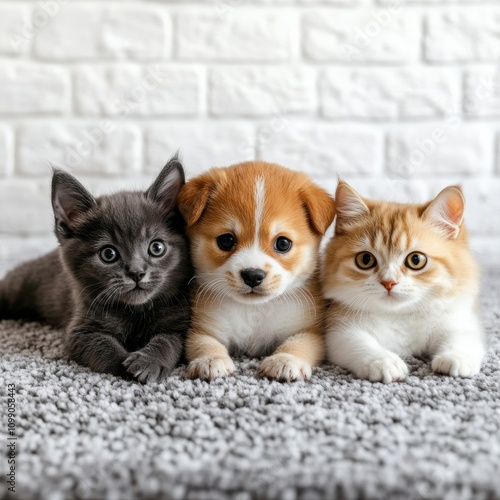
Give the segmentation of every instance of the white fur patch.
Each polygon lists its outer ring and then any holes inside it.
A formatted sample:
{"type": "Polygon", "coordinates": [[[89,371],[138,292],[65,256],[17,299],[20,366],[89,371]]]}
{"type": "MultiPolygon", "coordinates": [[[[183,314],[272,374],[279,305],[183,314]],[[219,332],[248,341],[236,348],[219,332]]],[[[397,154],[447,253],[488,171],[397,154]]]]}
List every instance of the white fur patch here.
{"type": "Polygon", "coordinates": [[[255,242],[258,243],[259,234],[262,223],[264,207],[265,197],[265,183],[264,178],[259,176],[256,180],[255,189],[255,242]]]}

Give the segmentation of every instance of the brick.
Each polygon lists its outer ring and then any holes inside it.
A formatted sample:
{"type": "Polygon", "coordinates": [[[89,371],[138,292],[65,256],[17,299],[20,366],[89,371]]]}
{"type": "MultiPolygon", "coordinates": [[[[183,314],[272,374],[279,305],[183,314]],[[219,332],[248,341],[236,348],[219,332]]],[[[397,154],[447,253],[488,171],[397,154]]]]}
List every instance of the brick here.
{"type": "Polygon", "coordinates": [[[409,126],[405,127],[399,126],[397,130],[389,133],[388,139],[387,164],[389,174],[397,177],[408,178],[420,177],[424,174],[429,177],[451,175],[457,176],[456,183],[459,176],[467,176],[482,175],[492,171],[493,134],[490,127],[480,124],[466,124],[451,116],[438,125],[409,126]]]}
{"type": "Polygon", "coordinates": [[[382,151],[382,139],[378,133],[369,127],[298,122],[284,116],[275,118],[265,125],[261,126],[257,134],[257,142],[259,146],[259,158],[266,161],[275,162],[298,170],[302,170],[318,179],[335,178],[339,175],[351,175],[372,174],[380,171],[382,151]]]}
{"type": "Polygon", "coordinates": [[[484,61],[494,61],[500,59],[500,8],[478,7],[471,8],[463,7],[430,12],[427,17],[424,44],[424,52],[426,60],[433,62],[484,61]]]}
{"type": "MultiPolygon", "coordinates": [[[[428,6],[430,5],[435,6],[442,5],[449,6],[453,4],[478,4],[485,3],[489,0],[426,0],[397,0],[402,6],[411,5],[424,5],[428,6]]],[[[378,3],[382,5],[389,5],[394,4],[394,0],[378,0],[378,3]]]]}
{"type": "Polygon", "coordinates": [[[352,69],[338,68],[325,71],[320,78],[320,105],[323,116],[336,119],[345,118],[379,119],[422,118],[443,116],[455,109],[460,109],[459,84],[455,71],[416,67],[409,69],[395,69],[391,68],[377,69],[352,69]]]}
{"type": "Polygon", "coordinates": [[[303,20],[303,47],[306,58],[316,61],[361,62],[406,63],[419,59],[419,17],[413,12],[406,12],[396,4],[390,7],[377,9],[359,9],[352,11],[341,9],[335,9],[312,11],[305,14],[303,20]]]}
{"type": "Polygon", "coordinates": [[[138,172],[141,166],[141,139],[140,132],[135,125],[114,122],[107,119],[86,123],[67,123],[63,122],[35,123],[27,124],[21,127],[18,134],[17,157],[18,172],[22,175],[42,176],[50,172],[50,162],[63,167],[78,174],[116,176],[138,172]]]}
{"type": "Polygon", "coordinates": [[[303,68],[255,67],[225,67],[215,69],[210,73],[209,96],[209,111],[216,116],[242,115],[249,116],[270,115],[280,111],[293,112],[312,112],[315,108],[315,73],[303,68]]]}
{"type": "Polygon", "coordinates": [[[31,41],[33,37],[33,27],[31,26],[30,9],[26,6],[14,5],[4,5],[0,7],[0,32],[2,35],[0,38],[0,55],[15,55],[24,54],[28,52],[31,46],[31,41]]]}
{"type": "Polygon", "coordinates": [[[11,159],[12,154],[11,147],[11,139],[10,134],[7,128],[2,126],[0,129],[0,178],[4,177],[12,171],[11,159]]]}
{"type": "Polygon", "coordinates": [[[212,123],[197,121],[192,122],[184,121],[184,122],[153,124],[145,129],[146,171],[154,175],[158,172],[172,153],[179,149],[185,165],[187,176],[192,177],[213,166],[225,166],[235,163],[255,159],[255,131],[253,125],[232,122],[228,123],[224,122],[212,123]]]}
{"type": "Polygon", "coordinates": [[[465,78],[465,91],[463,107],[465,114],[469,117],[493,117],[500,116],[500,69],[475,69],[477,70],[467,72],[465,78]]]}
{"type": "Polygon", "coordinates": [[[0,214],[9,214],[8,217],[0,217],[0,234],[10,234],[21,235],[50,233],[53,227],[51,203],[50,200],[50,184],[49,175],[45,181],[31,182],[20,180],[7,179],[0,182],[0,214]]]}
{"type": "Polygon", "coordinates": [[[0,65],[0,110],[0,114],[58,114],[67,111],[70,107],[70,77],[64,68],[32,63],[3,61],[0,65]]]}
{"type": "MultiPolygon", "coordinates": [[[[0,280],[5,273],[21,263],[41,256],[49,252],[57,247],[57,241],[55,236],[32,234],[24,236],[5,235],[0,233],[0,280]]],[[[50,232],[54,223],[49,222],[48,218],[43,220],[51,225],[48,228],[50,232]]],[[[43,207],[48,209],[47,204],[51,201],[45,200],[43,207]]],[[[40,211],[41,206],[37,208],[40,211]]]]}
{"type": "Polygon", "coordinates": [[[86,115],[111,115],[116,116],[139,115],[196,115],[200,108],[201,92],[201,74],[196,68],[167,66],[162,63],[145,67],[136,65],[105,66],[85,65],[79,67],[75,72],[75,99],[77,112],[86,115]]]}
{"type": "Polygon", "coordinates": [[[182,59],[192,60],[241,61],[282,61],[290,59],[292,52],[292,40],[295,34],[295,17],[288,11],[274,10],[268,11],[264,9],[254,10],[239,8],[222,17],[214,9],[206,10],[199,9],[198,13],[186,12],[180,12],[177,17],[176,28],[176,38],[177,56],[182,59]]]}
{"type": "Polygon", "coordinates": [[[44,58],[61,60],[68,59],[112,58],[131,59],[157,59],[167,55],[170,48],[170,42],[168,34],[171,30],[169,20],[164,17],[161,10],[147,6],[135,7],[123,5],[118,9],[96,6],[75,6],[67,4],[35,38],[34,45],[36,55],[44,58]]]}
{"type": "Polygon", "coordinates": [[[470,246],[483,269],[483,274],[487,267],[498,266],[498,250],[500,247],[500,237],[484,236],[472,235],[470,242],[470,246]]]}

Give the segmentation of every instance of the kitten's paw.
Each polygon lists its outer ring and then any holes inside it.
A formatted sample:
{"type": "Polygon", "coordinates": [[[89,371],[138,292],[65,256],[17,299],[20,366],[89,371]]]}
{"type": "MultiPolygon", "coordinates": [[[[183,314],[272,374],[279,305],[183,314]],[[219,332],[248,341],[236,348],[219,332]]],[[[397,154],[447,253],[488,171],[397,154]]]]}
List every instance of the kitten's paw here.
{"type": "Polygon", "coordinates": [[[480,363],[461,353],[445,353],[435,356],[433,360],[432,359],[431,367],[434,372],[440,373],[456,377],[470,378],[479,373],[480,369],[480,363]]]}
{"type": "Polygon", "coordinates": [[[147,354],[144,353],[140,351],[133,352],[126,358],[123,364],[129,373],[137,380],[142,383],[158,382],[165,378],[169,371],[156,359],[147,354]]]}
{"type": "Polygon", "coordinates": [[[404,380],[409,372],[407,365],[400,357],[392,353],[388,353],[388,355],[378,359],[376,359],[368,363],[358,375],[362,378],[368,379],[373,382],[381,382],[387,384],[393,382],[404,380]]]}
{"type": "Polygon", "coordinates": [[[187,377],[193,379],[198,378],[211,381],[209,380],[234,374],[235,366],[231,358],[227,357],[224,358],[218,357],[205,356],[200,358],[195,359],[189,363],[186,373],[187,377]]]}
{"type": "Polygon", "coordinates": [[[286,380],[287,382],[296,381],[301,381],[310,379],[312,372],[311,366],[306,362],[293,355],[284,353],[279,353],[268,357],[263,360],[260,366],[259,373],[260,376],[280,380],[286,380]]]}

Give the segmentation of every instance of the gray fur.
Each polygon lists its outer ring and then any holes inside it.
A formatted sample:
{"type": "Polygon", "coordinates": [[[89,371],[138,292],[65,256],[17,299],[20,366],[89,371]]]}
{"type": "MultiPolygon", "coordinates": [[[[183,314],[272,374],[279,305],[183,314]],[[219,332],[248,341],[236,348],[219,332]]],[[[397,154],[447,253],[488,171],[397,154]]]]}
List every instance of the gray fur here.
{"type": "Polygon", "coordinates": [[[52,202],[55,219],[55,232],[60,244],[58,249],[38,259],[25,263],[11,271],[0,284],[0,319],[20,319],[38,321],[66,330],[66,347],[70,358],[94,370],[136,379],[142,382],[160,380],[178,364],[190,318],[188,283],[192,273],[183,221],[176,207],[177,193],[184,183],[184,170],[175,155],[167,164],[153,184],[145,193],[129,191],[95,198],[71,175],[59,170],[54,170],[52,185],[52,202]],[[109,245],[115,248],[121,256],[117,262],[106,264],[100,256],[101,250],[109,245]],[[154,258],[148,251],[150,243],[156,240],[164,242],[167,248],[165,255],[154,258]],[[132,276],[139,271],[146,275],[138,284],[132,276]]]}

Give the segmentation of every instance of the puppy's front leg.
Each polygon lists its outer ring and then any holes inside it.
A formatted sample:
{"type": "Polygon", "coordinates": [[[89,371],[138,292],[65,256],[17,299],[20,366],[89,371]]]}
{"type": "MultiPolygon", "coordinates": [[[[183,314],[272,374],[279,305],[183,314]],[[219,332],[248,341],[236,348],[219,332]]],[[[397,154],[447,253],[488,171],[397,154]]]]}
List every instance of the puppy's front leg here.
{"type": "Polygon", "coordinates": [[[323,360],[325,349],[324,338],[320,330],[312,328],[312,329],[298,333],[290,337],[281,345],[276,350],[272,355],[264,359],[260,367],[259,372],[260,376],[289,381],[306,380],[311,378],[312,366],[319,364],[323,360]]]}
{"type": "Polygon", "coordinates": [[[189,331],[186,343],[186,356],[190,362],[187,369],[187,376],[190,378],[199,378],[207,380],[211,380],[215,378],[230,375],[234,372],[235,367],[226,347],[210,333],[201,329],[194,328],[189,331]]]}

